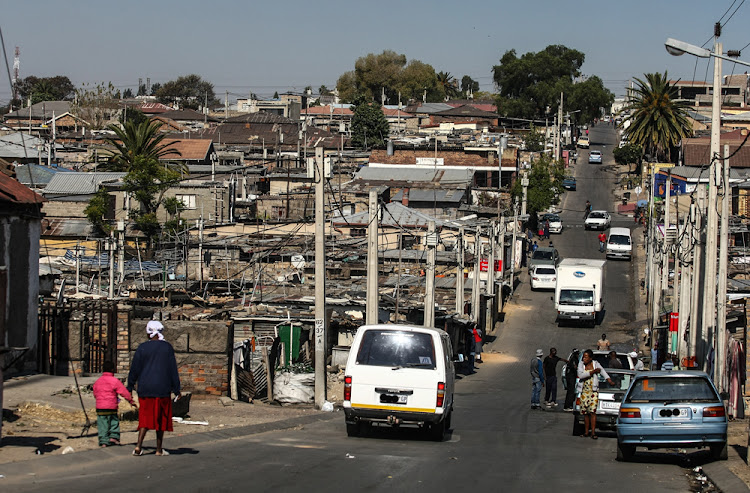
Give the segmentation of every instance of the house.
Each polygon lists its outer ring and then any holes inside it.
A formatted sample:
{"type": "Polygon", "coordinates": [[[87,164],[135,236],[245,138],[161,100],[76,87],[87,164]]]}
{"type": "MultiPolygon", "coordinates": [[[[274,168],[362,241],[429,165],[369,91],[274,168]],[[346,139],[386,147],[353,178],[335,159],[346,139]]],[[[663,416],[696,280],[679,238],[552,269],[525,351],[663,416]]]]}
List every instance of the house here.
{"type": "MultiPolygon", "coordinates": [[[[0,136],[0,158],[9,161],[19,163],[47,163],[51,158],[49,150],[50,142],[46,139],[20,131],[0,136]]],[[[63,147],[59,144],[55,144],[55,149],[60,152],[63,147]]]]}
{"type": "Polygon", "coordinates": [[[55,174],[59,172],[72,172],[72,170],[55,166],[47,166],[30,163],[31,164],[20,164],[15,166],[15,170],[16,179],[22,184],[32,189],[41,189],[45,188],[55,174]]]}
{"type": "Polygon", "coordinates": [[[190,109],[186,109],[182,110],[172,110],[157,114],[159,118],[165,120],[172,120],[182,127],[197,130],[212,127],[217,121],[215,118],[211,117],[206,114],[190,109]]]}
{"type": "MultiPolygon", "coordinates": [[[[744,129],[740,129],[720,134],[720,140],[722,151],[724,145],[729,145],[729,151],[732,156],[730,160],[730,166],[733,168],[745,168],[750,167],[750,146],[745,145],[750,130],[744,129]]],[[[710,159],[710,137],[685,138],[682,143],[682,164],[685,166],[704,166],[708,164],[710,159]]]]}
{"type": "Polygon", "coordinates": [[[25,130],[35,132],[43,131],[46,132],[48,128],[51,128],[53,119],[63,118],[56,125],[59,131],[70,130],[82,124],[80,120],[71,114],[72,103],[69,101],[45,101],[34,104],[29,107],[19,109],[5,115],[3,119],[3,124],[7,127],[17,130],[25,130]]]}

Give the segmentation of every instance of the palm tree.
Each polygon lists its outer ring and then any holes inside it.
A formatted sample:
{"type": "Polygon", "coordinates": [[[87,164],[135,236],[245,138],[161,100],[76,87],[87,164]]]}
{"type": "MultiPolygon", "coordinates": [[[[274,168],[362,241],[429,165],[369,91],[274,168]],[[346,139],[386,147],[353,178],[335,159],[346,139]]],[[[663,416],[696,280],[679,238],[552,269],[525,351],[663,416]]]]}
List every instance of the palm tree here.
{"type": "Polygon", "coordinates": [[[437,74],[437,79],[438,85],[442,87],[444,92],[447,99],[452,99],[456,97],[459,93],[458,88],[458,81],[448,72],[444,72],[442,71],[437,74]]]}
{"type": "Polygon", "coordinates": [[[122,128],[113,124],[107,128],[114,132],[116,137],[106,138],[107,142],[116,148],[110,158],[110,168],[116,171],[129,171],[133,165],[138,159],[149,160],[159,160],[170,155],[179,156],[180,152],[170,147],[174,144],[163,144],[166,134],[160,133],[161,123],[149,120],[138,123],[131,121],[126,121],[122,128]]]}
{"type": "Polygon", "coordinates": [[[669,83],[666,70],[663,75],[658,73],[645,74],[646,81],[636,78],[637,86],[634,90],[634,100],[624,109],[631,113],[623,122],[629,121],[630,125],[624,130],[629,142],[639,145],[650,154],[658,158],[663,157],[671,158],[671,149],[680,143],[682,139],[692,134],[692,127],[686,113],[690,103],[676,100],[678,93],[676,85],[669,83]]]}

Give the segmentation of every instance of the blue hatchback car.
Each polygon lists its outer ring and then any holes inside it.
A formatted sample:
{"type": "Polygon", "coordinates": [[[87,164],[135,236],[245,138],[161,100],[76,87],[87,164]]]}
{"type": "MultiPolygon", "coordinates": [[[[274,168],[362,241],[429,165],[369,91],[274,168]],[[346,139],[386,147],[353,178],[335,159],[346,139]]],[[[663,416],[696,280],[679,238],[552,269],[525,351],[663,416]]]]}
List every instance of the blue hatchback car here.
{"type": "Polygon", "coordinates": [[[713,458],[717,460],[727,460],[727,419],[724,405],[714,385],[706,373],[695,371],[650,371],[637,373],[621,404],[617,424],[617,460],[627,461],[633,457],[636,447],[657,448],[694,448],[709,447],[713,458]]]}

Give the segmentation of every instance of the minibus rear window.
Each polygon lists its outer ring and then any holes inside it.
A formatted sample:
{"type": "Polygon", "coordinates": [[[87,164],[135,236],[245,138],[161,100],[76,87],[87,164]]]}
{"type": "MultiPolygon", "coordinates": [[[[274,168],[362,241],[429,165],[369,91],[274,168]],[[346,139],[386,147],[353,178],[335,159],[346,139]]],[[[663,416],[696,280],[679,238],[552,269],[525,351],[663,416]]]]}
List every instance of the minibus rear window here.
{"type": "Polygon", "coordinates": [[[434,369],[436,365],[435,350],[432,336],[427,333],[402,331],[398,330],[386,330],[372,329],[364,333],[357,356],[356,363],[363,365],[426,369],[434,369]]]}

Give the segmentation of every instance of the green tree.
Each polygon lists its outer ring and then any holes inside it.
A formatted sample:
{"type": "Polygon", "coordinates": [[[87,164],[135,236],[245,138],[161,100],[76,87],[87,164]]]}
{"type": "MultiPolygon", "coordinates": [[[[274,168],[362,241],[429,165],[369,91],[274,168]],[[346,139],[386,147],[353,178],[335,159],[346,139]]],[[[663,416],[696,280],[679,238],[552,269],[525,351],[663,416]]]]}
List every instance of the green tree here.
{"type": "Polygon", "coordinates": [[[498,111],[502,116],[533,119],[542,119],[549,114],[555,114],[559,106],[561,93],[566,95],[565,110],[570,111],[580,110],[580,121],[587,122],[598,116],[601,106],[609,106],[614,99],[614,95],[605,88],[598,77],[590,77],[583,82],[573,83],[581,75],[580,70],[585,58],[584,53],[559,45],[551,45],[537,53],[529,52],[519,58],[514,50],[507,51],[500,60],[500,65],[493,66],[493,79],[499,91],[497,98],[498,111]]]}
{"type": "Polygon", "coordinates": [[[191,75],[181,76],[175,80],[166,82],[156,90],[155,95],[160,102],[167,104],[177,104],[184,108],[197,109],[207,103],[209,106],[214,105],[219,103],[215,96],[213,85],[196,74],[189,74],[191,75]]]}
{"type": "Polygon", "coordinates": [[[25,103],[30,97],[33,104],[44,101],[48,101],[71,100],[75,93],[75,87],[67,76],[61,76],[57,76],[40,78],[35,76],[29,76],[16,82],[16,89],[18,98],[14,105],[16,105],[21,102],[25,103]]]}
{"type": "Polygon", "coordinates": [[[277,91],[275,91],[273,97],[273,99],[279,99],[279,95],[277,91]]]}
{"type": "Polygon", "coordinates": [[[337,81],[336,88],[338,91],[340,100],[344,102],[353,103],[357,96],[358,92],[356,84],[356,77],[354,71],[348,71],[340,76],[337,81]]]}
{"type": "Polygon", "coordinates": [[[105,188],[101,188],[90,200],[87,206],[83,211],[94,228],[95,235],[100,236],[106,236],[111,232],[112,226],[106,221],[106,217],[110,209],[111,197],[105,188]]]}
{"type": "Polygon", "coordinates": [[[531,125],[529,133],[525,136],[524,141],[526,150],[532,152],[540,152],[545,150],[545,145],[546,141],[545,136],[542,132],[539,132],[535,126],[531,125]]]}
{"type": "Polygon", "coordinates": [[[119,120],[122,125],[127,121],[130,121],[137,125],[149,120],[149,117],[138,108],[126,107],[121,114],[119,120]]]}
{"type": "Polygon", "coordinates": [[[469,92],[473,93],[477,93],[480,89],[479,83],[471,78],[470,76],[464,75],[461,80],[461,90],[466,97],[469,92]]]}
{"type": "Polygon", "coordinates": [[[107,128],[115,133],[115,137],[106,138],[106,141],[115,148],[109,159],[108,168],[115,171],[130,171],[138,159],[143,158],[157,162],[170,156],[180,156],[179,152],[172,148],[172,143],[168,144],[162,143],[167,135],[160,132],[161,123],[149,120],[138,123],[129,120],[121,127],[112,124],[107,128]]]}
{"type": "MultiPolygon", "coordinates": [[[[526,173],[529,179],[529,183],[527,191],[527,210],[529,214],[536,214],[545,210],[552,205],[556,204],[562,191],[562,181],[564,177],[564,165],[560,162],[554,162],[550,156],[543,154],[541,158],[531,163],[531,169],[526,173]]],[[[520,178],[514,184],[511,191],[512,195],[520,200],[523,194],[523,189],[520,178]]]]}
{"type": "Polygon", "coordinates": [[[390,132],[389,124],[384,114],[380,105],[369,101],[366,96],[359,96],[352,107],[353,114],[351,126],[352,136],[352,142],[355,147],[367,148],[382,147],[389,136],[390,132]]]}
{"type": "Polygon", "coordinates": [[[458,83],[454,77],[448,72],[439,71],[436,76],[438,84],[444,93],[447,99],[452,99],[457,97],[459,93],[458,88],[458,83]]]}
{"type": "Polygon", "coordinates": [[[442,102],[445,98],[445,92],[438,82],[437,75],[431,65],[422,62],[418,60],[411,60],[400,75],[399,81],[396,87],[396,99],[399,91],[403,100],[422,101],[425,95],[427,102],[442,102]]]}
{"type": "MultiPolygon", "coordinates": [[[[628,166],[629,173],[632,173],[632,165],[639,163],[644,151],[640,145],[632,143],[628,143],[621,147],[613,148],[613,153],[615,161],[618,164],[628,166]]],[[[641,168],[636,167],[636,171],[641,168]]]]}
{"type": "Polygon", "coordinates": [[[319,88],[319,95],[327,95],[331,94],[331,92],[325,85],[321,85],[319,88]]]}
{"type": "Polygon", "coordinates": [[[137,95],[138,96],[143,96],[147,95],[147,89],[145,84],[141,83],[138,88],[137,95]]]}
{"type": "Polygon", "coordinates": [[[122,93],[122,98],[124,99],[128,99],[133,98],[133,93],[132,89],[128,88],[126,88],[122,93]]]}
{"type": "Polygon", "coordinates": [[[691,104],[687,102],[677,100],[678,91],[675,84],[670,83],[665,70],[664,75],[657,73],[645,74],[645,81],[637,78],[633,98],[624,111],[630,113],[622,123],[629,122],[629,126],[625,128],[624,133],[630,143],[639,145],[652,156],[657,159],[671,159],[671,151],[682,139],[692,134],[692,128],[687,116],[687,111],[691,104]]]}
{"type": "Polygon", "coordinates": [[[150,95],[152,96],[156,96],[156,94],[160,89],[162,85],[158,82],[151,85],[151,91],[150,95]]]}

